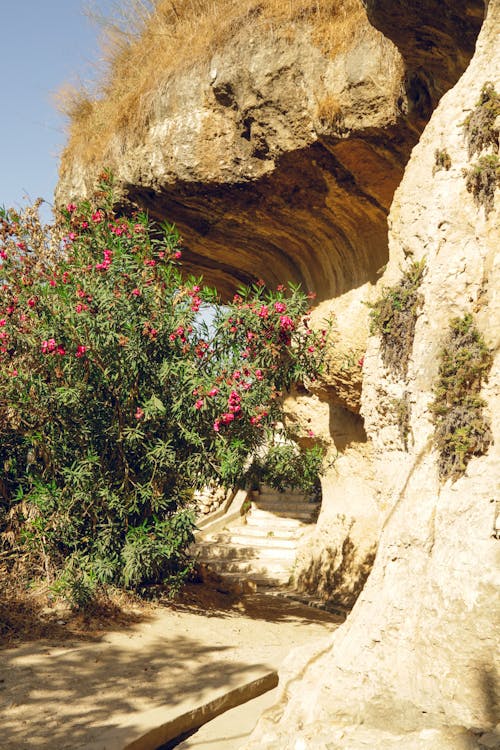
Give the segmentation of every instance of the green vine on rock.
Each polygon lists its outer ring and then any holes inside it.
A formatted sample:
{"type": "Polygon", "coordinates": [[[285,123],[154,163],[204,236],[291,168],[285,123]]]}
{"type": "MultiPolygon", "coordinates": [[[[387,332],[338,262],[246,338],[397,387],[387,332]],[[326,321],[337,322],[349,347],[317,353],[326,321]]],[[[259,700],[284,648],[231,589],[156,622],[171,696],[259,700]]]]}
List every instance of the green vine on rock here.
{"type": "Polygon", "coordinates": [[[406,377],[409,359],[412,351],[415,328],[418,312],[422,304],[423,300],[419,290],[425,269],[425,259],[418,262],[414,262],[403,275],[399,283],[389,288],[384,288],[381,297],[371,305],[371,332],[380,334],[381,340],[381,352],[384,365],[400,376],[406,377]]]}
{"type": "Polygon", "coordinates": [[[462,317],[452,320],[449,332],[440,355],[439,377],[434,392],[434,400],[430,408],[432,413],[435,427],[434,440],[439,453],[439,475],[443,481],[449,478],[455,480],[463,474],[471,458],[485,453],[492,440],[490,426],[483,413],[485,403],[480,394],[482,384],[487,378],[492,362],[492,356],[475,324],[471,315],[467,314],[462,317]]]}

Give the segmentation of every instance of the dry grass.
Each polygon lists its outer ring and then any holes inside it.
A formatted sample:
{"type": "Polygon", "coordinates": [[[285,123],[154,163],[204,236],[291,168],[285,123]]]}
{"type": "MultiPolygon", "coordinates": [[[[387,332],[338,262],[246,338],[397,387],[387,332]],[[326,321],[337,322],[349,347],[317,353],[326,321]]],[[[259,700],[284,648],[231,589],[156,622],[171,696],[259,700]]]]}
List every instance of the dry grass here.
{"type": "Polygon", "coordinates": [[[325,127],[329,128],[333,128],[339,125],[342,120],[341,104],[335,96],[329,93],[317,101],[316,115],[321,124],[325,127]]]}
{"type": "Polygon", "coordinates": [[[149,3],[130,0],[120,11],[118,21],[106,23],[103,39],[103,66],[94,96],[82,88],[65,88],[58,97],[60,109],[68,116],[70,124],[69,141],[64,155],[70,162],[73,155],[87,163],[105,158],[106,150],[114,134],[125,130],[129,137],[142,133],[150,117],[155,93],[177,74],[208,61],[210,57],[241,30],[255,31],[259,28],[271,32],[278,29],[283,38],[291,39],[298,24],[310,25],[313,41],[329,56],[352,42],[365,12],[360,0],[159,0],[149,3]]]}

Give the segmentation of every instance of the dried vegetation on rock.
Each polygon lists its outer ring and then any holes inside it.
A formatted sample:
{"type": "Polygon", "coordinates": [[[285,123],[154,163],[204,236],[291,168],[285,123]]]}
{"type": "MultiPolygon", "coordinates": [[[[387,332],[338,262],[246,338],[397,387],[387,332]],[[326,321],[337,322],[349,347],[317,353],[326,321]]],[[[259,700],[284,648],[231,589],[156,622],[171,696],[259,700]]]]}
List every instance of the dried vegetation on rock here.
{"type": "Polygon", "coordinates": [[[465,137],[467,142],[469,160],[478,155],[479,159],[464,171],[464,175],[468,192],[472,194],[477,206],[483,206],[487,219],[494,206],[495,191],[500,184],[500,159],[498,155],[500,134],[500,97],[491,82],[487,82],[482,87],[480,97],[474,109],[463,123],[465,137]]]}
{"type": "Polygon", "coordinates": [[[419,289],[425,269],[425,261],[414,262],[403,275],[399,283],[389,288],[384,288],[381,296],[371,307],[372,332],[381,335],[381,351],[384,364],[397,375],[406,377],[409,359],[411,355],[417,315],[423,301],[419,289]]]}
{"type": "MultiPolygon", "coordinates": [[[[329,57],[352,42],[365,12],[360,0],[326,0],[320,3],[315,0],[180,0],[157,0],[148,8],[138,0],[129,0],[121,14],[121,19],[107,22],[103,42],[103,54],[105,66],[94,94],[83,89],[67,88],[61,91],[59,98],[60,107],[70,119],[69,141],[65,151],[65,160],[75,153],[88,164],[102,156],[111,140],[124,128],[128,134],[141,134],[152,116],[157,92],[179,73],[205,63],[243,28],[251,35],[261,30],[278,31],[281,37],[293,41],[297,26],[306,23],[310,29],[313,43],[329,57]]],[[[331,110],[326,102],[321,105],[325,109],[331,110]]]]}
{"type": "Polygon", "coordinates": [[[468,463],[473,456],[484,454],[490,445],[492,437],[489,424],[483,413],[484,401],[480,394],[482,384],[487,378],[492,362],[492,356],[475,324],[471,315],[467,314],[461,318],[454,318],[440,356],[439,378],[434,391],[434,401],[431,408],[435,425],[435,443],[439,453],[439,474],[444,481],[450,477],[454,480],[464,473],[468,463]]]}

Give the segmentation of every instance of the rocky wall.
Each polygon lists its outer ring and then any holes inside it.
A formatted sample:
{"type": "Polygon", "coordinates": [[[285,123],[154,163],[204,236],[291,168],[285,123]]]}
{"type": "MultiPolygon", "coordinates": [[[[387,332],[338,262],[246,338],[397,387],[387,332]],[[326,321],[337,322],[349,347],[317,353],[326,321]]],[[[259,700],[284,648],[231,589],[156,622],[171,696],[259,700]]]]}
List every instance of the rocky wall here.
{"type": "Polygon", "coordinates": [[[427,269],[420,288],[422,298],[407,376],[397,376],[383,365],[379,337],[370,337],[365,360],[361,411],[373,451],[373,470],[385,489],[385,516],[375,563],[367,583],[346,623],[313,651],[295,652],[280,675],[280,699],[261,721],[248,748],[291,750],[360,750],[364,748],[391,750],[471,750],[500,747],[499,619],[499,570],[498,512],[500,493],[500,293],[500,194],[497,188],[495,208],[487,212],[468,191],[464,172],[471,168],[463,123],[481,97],[482,84],[490,80],[500,91],[500,1],[491,0],[474,59],[456,86],[443,97],[410,160],[392,206],[389,221],[389,264],[380,285],[391,286],[414,261],[425,259],[427,269]],[[493,439],[484,455],[472,457],[460,477],[439,477],[435,429],[431,412],[442,350],[452,319],[471,313],[493,355],[493,365],[481,392],[493,439]],[[390,403],[406,391],[410,408],[408,446],[404,451],[390,403]],[[445,149],[449,156],[448,168],[437,168],[437,153],[445,149]]]}

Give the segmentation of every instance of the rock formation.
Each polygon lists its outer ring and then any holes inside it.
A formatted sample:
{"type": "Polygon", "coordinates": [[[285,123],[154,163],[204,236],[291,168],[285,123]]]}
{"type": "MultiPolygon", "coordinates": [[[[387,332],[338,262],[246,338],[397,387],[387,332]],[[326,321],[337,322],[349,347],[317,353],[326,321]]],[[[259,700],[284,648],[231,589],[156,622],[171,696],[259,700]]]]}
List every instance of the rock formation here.
{"type": "Polygon", "coordinates": [[[365,359],[362,411],[374,451],[373,461],[387,491],[387,509],[374,568],[347,622],[331,640],[318,645],[316,653],[294,653],[280,676],[281,699],[261,722],[250,748],[337,750],[341,748],[467,749],[500,747],[498,651],[498,515],[500,464],[498,415],[500,407],[500,321],[499,208],[487,217],[468,195],[462,170],[468,169],[469,159],[462,124],[478,100],[485,80],[500,82],[500,2],[492,0],[472,64],[454,88],[443,97],[411,158],[389,215],[390,262],[381,284],[392,284],[411,261],[426,258],[427,271],[421,286],[423,302],[417,322],[410,366],[405,384],[382,367],[378,337],[371,337],[365,359]],[[460,479],[439,481],[430,408],[438,372],[440,352],[451,318],[472,312],[494,355],[494,363],[483,392],[494,433],[494,443],[486,455],[472,459],[460,479]],[[411,408],[409,450],[403,453],[390,414],[390,402],[406,390],[411,408]],[[446,149],[452,161],[448,170],[436,170],[436,150],[446,149]]]}
{"type": "MultiPolygon", "coordinates": [[[[398,748],[436,750],[499,746],[495,627],[495,521],[499,499],[499,384],[499,201],[488,210],[476,200],[465,175],[472,169],[463,126],[489,80],[500,90],[500,0],[491,0],[473,59],[474,47],[485,9],[481,0],[420,0],[416,1],[366,0],[366,13],[359,8],[354,32],[326,53],[306,16],[290,25],[241,27],[206,63],[176,73],[154,97],[154,106],[144,132],[116,132],[96,161],[71,145],[63,157],[58,201],[86,195],[103,165],[112,167],[125,203],[137,203],[158,218],[175,221],[184,239],[187,264],[230,296],[237,284],[262,278],[269,284],[296,280],[318,294],[317,320],[334,315],[333,347],[323,379],[290,398],[290,418],[327,446],[331,465],[323,482],[323,506],[317,526],[301,550],[296,582],[348,607],[359,597],[345,625],[316,649],[294,654],[281,676],[281,699],[260,724],[251,748],[316,749],[398,748]],[[472,457],[461,476],[440,477],[432,407],[443,347],[452,319],[471,313],[495,359],[488,378],[480,384],[493,441],[484,455],[472,457]],[[370,335],[368,302],[373,303],[424,258],[415,329],[403,372],[387,367],[379,334],[370,335]],[[378,547],[374,567],[360,596],[378,547]]],[[[483,153],[495,156],[494,144],[483,153]]]]}

